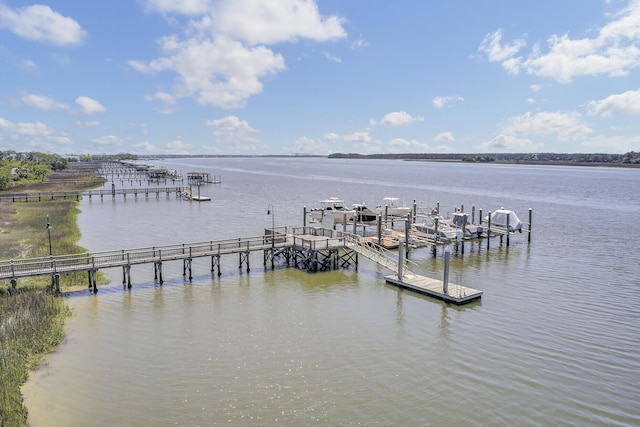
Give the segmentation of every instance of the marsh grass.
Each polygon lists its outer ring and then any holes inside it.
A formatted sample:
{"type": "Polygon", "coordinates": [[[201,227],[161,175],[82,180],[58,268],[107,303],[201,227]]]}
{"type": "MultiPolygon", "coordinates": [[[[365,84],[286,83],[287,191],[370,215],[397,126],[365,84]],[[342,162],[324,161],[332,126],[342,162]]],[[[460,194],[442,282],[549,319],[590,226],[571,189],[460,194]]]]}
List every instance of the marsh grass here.
{"type": "MultiPolygon", "coordinates": [[[[12,290],[8,281],[0,282],[0,427],[19,427],[27,425],[27,412],[20,389],[28,377],[29,370],[37,368],[44,355],[54,350],[64,338],[64,320],[71,313],[62,297],[51,292],[51,276],[43,276],[26,279],[20,279],[16,290],[12,290]]],[[[75,243],[81,238],[77,223],[78,201],[65,199],[32,203],[16,203],[0,206],[0,259],[13,259],[49,256],[49,230],[51,233],[51,249],[54,255],[81,253],[86,251],[75,243]],[[47,214],[51,228],[47,231],[47,214]]],[[[61,275],[60,280],[61,291],[64,292],[87,287],[88,280],[86,273],[79,272],[61,275]]],[[[85,188],[66,185],[62,189],[77,190],[85,188]]],[[[104,276],[98,272],[98,283],[106,283],[104,276]]]]}
{"type": "Polygon", "coordinates": [[[27,410],[23,405],[20,387],[27,379],[29,370],[37,367],[40,361],[41,355],[53,351],[64,338],[64,319],[70,312],[63,299],[43,290],[36,290],[32,288],[25,288],[10,296],[6,294],[0,296],[0,385],[0,426],[22,426],[27,424],[27,410]]]}

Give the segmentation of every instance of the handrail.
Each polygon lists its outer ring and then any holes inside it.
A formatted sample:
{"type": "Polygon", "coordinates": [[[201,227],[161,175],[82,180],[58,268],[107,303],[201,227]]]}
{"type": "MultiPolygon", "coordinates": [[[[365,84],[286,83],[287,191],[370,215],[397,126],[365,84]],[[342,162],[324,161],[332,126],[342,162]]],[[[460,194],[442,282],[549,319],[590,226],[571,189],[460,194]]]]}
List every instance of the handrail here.
{"type": "MultiPolygon", "coordinates": [[[[380,245],[375,244],[371,245],[364,244],[361,240],[359,236],[349,233],[344,233],[345,242],[354,250],[395,273],[398,273],[398,257],[392,252],[380,245]]],[[[403,270],[404,274],[413,274],[409,268],[418,268],[417,264],[405,258],[403,259],[403,270]]]]}
{"type": "Polygon", "coordinates": [[[0,260],[0,280],[21,277],[59,272],[83,271],[89,268],[97,268],[114,267],[171,260],[182,259],[189,257],[201,257],[239,252],[237,250],[266,250],[272,247],[283,247],[288,245],[288,239],[284,239],[276,233],[275,238],[271,236],[257,236],[245,238],[161,246],[141,248],[115,250],[89,253],[72,254],[22,259],[12,260],[0,260]]]}
{"type": "MultiPolygon", "coordinates": [[[[100,268],[123,267],[139,264],[193,258],[288,247],[289,246],[316,251],[344,247],[349,247],[394,272],[398,272],[397,258],[393,253],[378,245],[370,248],[361,242],[359,236],[349,233],[314,227],[294,227],[289,234],[286,227],[282,229],[274,229],[264,235],[215,241],[211,240],[200,242],[115,250],[87,253],[71,254],[12,260],[0,260],[0,280],[23,277],[80,271],[95,270],[100,268]],[[319,239],[308,239],[309,235],[320,237],[319,239]]],[[[404,271],[411,275],[409,268],[418,265],[405,258],[403,265],[404,271]]]]}

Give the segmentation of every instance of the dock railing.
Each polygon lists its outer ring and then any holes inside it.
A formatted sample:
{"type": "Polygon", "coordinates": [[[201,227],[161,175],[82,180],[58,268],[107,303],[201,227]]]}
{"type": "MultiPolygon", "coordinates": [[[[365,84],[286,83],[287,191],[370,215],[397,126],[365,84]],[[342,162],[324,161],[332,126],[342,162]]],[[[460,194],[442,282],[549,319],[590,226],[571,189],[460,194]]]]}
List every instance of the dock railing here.
{"type": "Polygon", "coordinates": [[[272,243],[272,236],[259,236],[242,238],[143,248],[127,249],[89,253],[62,255],[35,258],[11,260],[0,260],[0,280],[77,271],[95,270],[102,268],[121,267],[139,264],[221,255],[242,252],[265,250],[274,247],[283,247],[289,244],[287,234],[275,234],[275,239],[272,243]]]}
{"type": "MultiPolygon", "coordinates": [[[[345,241],[348,247],[397,274],[398,272],[398,268],[399,258],[397,254],[377,244],[366,244],[361,241],[360,236],[350,233],[343,233],[345,241]]],[[[417,264],[403,257],[403,274],[408,275],[413,274],[411,269],[417,269],[417,264]]]]}

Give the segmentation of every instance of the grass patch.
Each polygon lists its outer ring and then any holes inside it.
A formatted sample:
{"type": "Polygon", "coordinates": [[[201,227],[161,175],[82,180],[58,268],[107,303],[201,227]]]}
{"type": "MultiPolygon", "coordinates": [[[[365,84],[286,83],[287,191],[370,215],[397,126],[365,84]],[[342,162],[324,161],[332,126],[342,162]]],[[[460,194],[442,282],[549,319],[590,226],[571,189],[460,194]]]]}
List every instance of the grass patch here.
{"type": "Polygon", "coordinates": [[[6,294],[0,295],[0,385],[0,426],[27,426],[27,410],[23,404],[20,387],[27,379],[29,370],[37,367],[43,354],[53,351],[64,338],[64,319],[70,312],[63,299],[45,291],[25,288],[10,296],[6,294]]]}
{"type": "MultiPolygon", "coordinates": [[[[51,293],[51,276],[43,276],[26,279],[19,279],[16,291],[11,291],[9,281],[0,284],[0,427],[18,427],[27,426],[27,412],[20,389],[28,377],[29,370],[37,367],[45,354],[53,351],[64,338],[64,320],[71,313],[63,298],[51,293]]],[[[21,203],[0,202],[0,259],[16,259],[49,256],[49,231],[51,234],[51,247],[54,255],[82,253],[86,250],[76,244],[81,235],[77,224],[78,202],[74,200],[57,199],[48,201],[21,203]],[[47,214],[51,228],[47,231],[47,214]]],[[[61,274],[60,285],[63,292],[87,287],[88,281],[86,272],[61,274]]],[[[54,191],[77,191],[87,189],[87,185],[81,186],[67,183],[46,187],[54,191]]],[[[97,279],[99,283],[107,283],[103,275],[98,271],[97,279]]],[[[35,187],[24,191],[38,191],[35,187]]],[[[97,180],[93,186],[101,184],[97,180]]]]}

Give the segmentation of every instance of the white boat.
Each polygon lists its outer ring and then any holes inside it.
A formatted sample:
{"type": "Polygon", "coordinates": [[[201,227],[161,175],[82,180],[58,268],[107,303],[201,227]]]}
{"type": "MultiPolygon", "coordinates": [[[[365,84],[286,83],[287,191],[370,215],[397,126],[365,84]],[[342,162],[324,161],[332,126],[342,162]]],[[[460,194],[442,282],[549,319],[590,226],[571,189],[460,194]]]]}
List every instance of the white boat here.
{"type": "Polygon", "coordinates": [[[401,217],[405,218],[412,212],[412,208],[407,206],[399,206],[399,198],[393,197],[385,197],[383,200],[383,204],[376,207],[376,210],[383,215],[386,213],[388,216],[401,217]]]}
{"type": "Polygon", "coordinates": [[[443,217],[437,217],[437,227],[436,224],[436,218],[429,218],[422,222],[413,223],[412,226],[414,230],[418,233],[424,234],[428,237],[432,237],[437,235],[437,239],[447,242],[462,238],[462,231],[448,224],[448,223],[443,217]]]}
{"type": "Polygon", "coordinates": [[[311,215],[313,220],[320,222],[327,218],[332,219],[334,223],[342,223],[351,220],[356,211],[352,209],[347,209],[344,204],[343,200],[335,197],[330,197],[330,198],[320,201],[321,208],[311,209],[311,215]]]}
{"type": "Polygon", "coordinates": [[[447,224],[457,229],[462,230],[464,227],[465,238],[471,238],[480,237],[484,229],[482,225],[477,225],[471,224],[470,220],[468,215],[462,212],[455,212],[452,217],[446,220],[447,224]]]}
{"type": "MultiPolygon", "coordinates": [[[[497,226],[506,229],[507,227],[507,223],[508,221],[509,232],[513,232],[517,231],[522,232],[522,223],[514,211],[503,209],[505,208],[501,208],[491,213],[491,227],[497,226]]],[[[486,216],[484,221],[488,221],[489,217],[490,216],[486,216]]]]}

